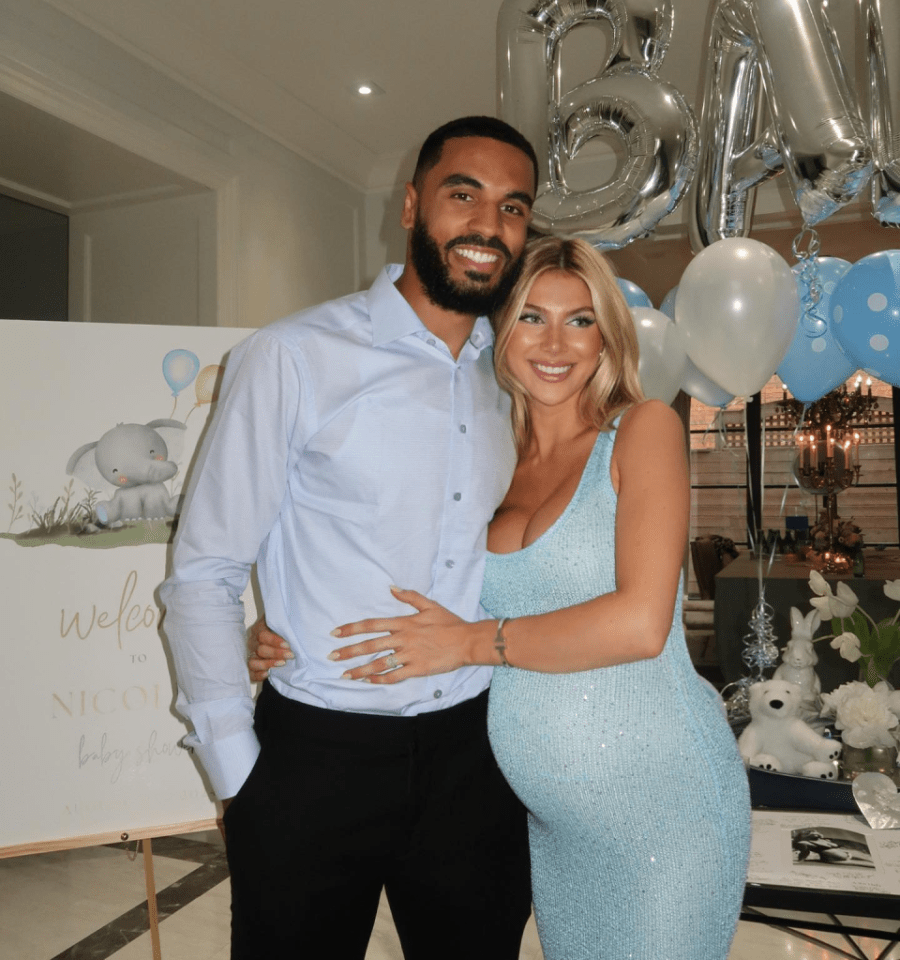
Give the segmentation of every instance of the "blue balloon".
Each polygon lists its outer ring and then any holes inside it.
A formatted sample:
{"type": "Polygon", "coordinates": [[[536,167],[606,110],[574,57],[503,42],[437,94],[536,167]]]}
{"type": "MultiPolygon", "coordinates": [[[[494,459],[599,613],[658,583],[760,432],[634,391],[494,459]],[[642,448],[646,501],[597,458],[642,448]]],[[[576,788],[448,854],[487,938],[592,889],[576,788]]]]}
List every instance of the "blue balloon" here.
{"type": "Polygon", "coordinates": [[[199,358],[192,352],[184,349],[175,349],[168,352],[162,362],[163,374],[175,397],[186,387],[193,382],[200,368],[199,358]]]}
{"type": "Polygon", "coordinates": [[[857,366],[862,367],[868,374],[900,387],[900,251],[888,250],[869,255],[860,260],[839,280],[831,301],[832,333],[839,346],[857,366]]]}
{"type": "Polygon", "coordinates": [[[675,319],[675,303],[679,285],[675,285],[665,296],[660,306],[660,311],[674,321],[675,319]]]}
{"type": "Polygon", "coordinates": [[[809,288],[800,263],[791,268],[797,279],[801,302],[800,309],[801,313],[796,334],[785,356],[777,370],[777,374],[795,397],[804,402],[812,402],[839,386],[856,371],[858,364],[844,352],[836,341],[829,321],[832,299],[839,282],[852,268],[850,262],[838,258],[824,257],[818,259],[817,265],[822,294],[815,310],[819,317],[808,324],[803,322],[806,315],[805,302],[809,297],[809,288]],[[811,335],[820,329],[820,335],[811,335]]]}
{"type": "Polygon", "coordinates": [[[629,307],[641,307],[652,308],[653,305],[650,299],[643,290],[631,281],[617,277],[617,282],[624,296],[629,307]]]}

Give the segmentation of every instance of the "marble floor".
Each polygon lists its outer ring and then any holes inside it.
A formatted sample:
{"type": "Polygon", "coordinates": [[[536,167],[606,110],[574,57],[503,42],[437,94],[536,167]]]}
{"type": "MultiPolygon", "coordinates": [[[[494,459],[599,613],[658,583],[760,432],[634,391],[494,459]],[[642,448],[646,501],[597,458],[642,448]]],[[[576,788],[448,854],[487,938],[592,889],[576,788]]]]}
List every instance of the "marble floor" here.
{"type": "MultiPolygon", "coordinates": [[[[88,848],[0,860],[0,960],[152,960],[153,952],[148,930],[143,859],[131,844],[88,848]]],[[[162,960],[228,960],[229,886],[221,838],[213,832],[153,840],[162,960]]],[[[900,945],[878,938],[857,938],[856,948],[831,933],[811,932],[808,937],[755,923],[742,922],[728,960],[835,960],[846,957],[873,960],[900,960],[900,945]]],[[[388,907],[383,901],[365,960],[402,960],[388,907]]],[[[533,921],[529,922],[519,960],[544,960],[533,921]]],[[[861,927],[889,929],[889,922],[843,919],[861,927]]],[[[809,915],[809,921],[828,919],[809,915]]]]}

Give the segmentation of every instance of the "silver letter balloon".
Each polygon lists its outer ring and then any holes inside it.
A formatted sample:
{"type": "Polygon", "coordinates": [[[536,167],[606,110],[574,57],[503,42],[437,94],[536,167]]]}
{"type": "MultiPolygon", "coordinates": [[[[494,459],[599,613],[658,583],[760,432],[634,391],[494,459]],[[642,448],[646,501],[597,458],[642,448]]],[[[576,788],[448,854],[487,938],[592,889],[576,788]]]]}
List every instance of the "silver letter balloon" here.
{"type": "MultiPolygon", "coordinates": [[[[746,236],[749,232],[753,187],[784,171],[790,180],[791,192],[806,224],[817,224],[857,197],[873,172],[872,155],[867,131],[849,84],[834,31],[828,21],[823,0],[718,0],[712,19],[709,62],[700,125],[701,144],[695,197],[690,214],[691,246],[697,251],[723,238],[746,236]]],[[[872,99],[882,105],[877,112],[882,127],[889,122],[885,60],[870,67],[878,77],[871,83],[872,99]]],[[[879,0],[866,1],[871,23],[881,22],[875,10],[879,0]]],[[[900,46],[896,29],[889,45],[900,46]]],[[[884,189],[895,194],[896,180],[884,189]]],[[[897,7],[893,0],[882,5],[897,7]]],[[[892,75],[897,68],[895,52],[892,75]]]]}
{"type": "Polygon", "coordinates": [[[674,209],[690,185],[696,164],[697,138],[693,114],[680,92],[657,75],[669,43],[673,22],[672,0],[504,0],[498,18],[499,115],[529,138],[537,150],[542,177],[534,209],[533,226],[540,232],[581,236],[600,249],[616,249],[650,233],[659,221],[674,209]],[[612,31],[611,50],[593,78],[570,90],[561,89],[561,45],[571,30],[588,21],[606,21],[612,31]],[[587,189],[574,189],[566,181],[567,167],[592,138],[611,139],[622,154],[611,179],[587,189]]]}
{"type": "Polygon", "coordinates": [[[868,102],[869,126],[874,154],[876,171],[872,181],[873,215],[883,225],[900,226],[900,5],[894,0],[860,0],[860,14],[868,66],[868,102]]]}

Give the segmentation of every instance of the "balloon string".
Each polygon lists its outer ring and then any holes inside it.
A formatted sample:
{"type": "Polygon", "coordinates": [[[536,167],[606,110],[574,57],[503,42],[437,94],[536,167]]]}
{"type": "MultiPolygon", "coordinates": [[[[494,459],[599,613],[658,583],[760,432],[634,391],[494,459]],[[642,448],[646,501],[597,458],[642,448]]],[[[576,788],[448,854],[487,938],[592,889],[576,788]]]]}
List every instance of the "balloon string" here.
{"type": "MultiPolygon", "coordinates": [[[[747,487],[750,510],[750,515],[755,522],[754,495],[752,477],[750,473],[750,450],[748,420],[748,413],[749,401],[745,401],[744,410],[744,430],[745,452],[746,463],[748,475],[748,483],[747,487]]],[[[752,553],[758,556],[759,552],[757,549],[757,535],[758,531],[754,529],[755,523],[748,522],[747,526],[748,538],[748,542],[752,553]]],[[[759,577],[761,585],[761,571],[759,577]]]]}
{"type": "Polygon", "coordinates": [[[178,400],[177,394],[172,394],[175,398],[169,420],[170,419],[173,419],[175,411],[177,406],[178,400]]]}
{"type": "MultiPolygon", "coordinates": [[[[791,437],[795,448],[797,436],[801,429],[805,424],[810,405],[807,401],[803,406],[800,416],[793,430],[791,437]]],[[[779,514],[779,519],[783,517],[786,507],[786,501],[788,493],[791,487],[791,480],[787,479],[782,493],[781,506],[779,514]]],[[[799,482],[795,477],[795,482],[800,486],[799,482]]]]}
{"type": "Polygon", "coordinates": [[[805,223],[803,228],[792,243],[792,251],[799,262],[798,291],[800,295],[802,309],[801,314],[801,325],[806,336],[813,339],[823,336],[827,331],[827,322],[821,313],[820,304],[822,297],[822,287],[820,277],[818,256],[820,244],[817,232],[805,223]],[[806,234],[809,234],[808,247],[804,250],[799,249],[806,234]]]}
{"type": "Polygon", "coordinates": [[[191,409],[188,413],[183,422],[186,424],[188,419],[195,409],[197,409],[200,405],[201,404],[197,403],[191,409]]]}
{"type": "MultiPolygon", "coordinates": [[[[762,594],[764,578],[770,572],[776,552],[777,542],[774,538],[769,549],[767,563],[764,572],[763,567],[764,541],[761,536],[762,532],[763,514],[765,499],[765,489],[763,481],[765,474],[766,447],[765,440],[765,422],[760,409],[760,423],[761,427],[760,446],[760,471],[759,514],[760,529],[756,531],[752,530],[755,524],[748,524],[748,539],[751,550],[757,557],[757,577],[760,594],[762,594]]],[[[744,406],[744,434],[746,455],[749,475],[750,451],[748,423],[749,413],[749,400],[744,406]]],[[[750,515],[755,522],[756,514],[753,483],[751,474],[748,486],[748,494],[750,510],[750,515]]]]}

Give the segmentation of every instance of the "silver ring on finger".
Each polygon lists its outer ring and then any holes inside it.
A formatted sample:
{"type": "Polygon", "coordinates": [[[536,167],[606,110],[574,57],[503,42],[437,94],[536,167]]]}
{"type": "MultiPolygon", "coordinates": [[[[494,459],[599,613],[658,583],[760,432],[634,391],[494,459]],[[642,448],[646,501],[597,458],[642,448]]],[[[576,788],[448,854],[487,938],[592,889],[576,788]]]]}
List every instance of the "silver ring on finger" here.
{"type": "Polygon", "coordinates": [[[386,660],[386,664],[389,669],[395,669],[403,665],[399,663],[399,662],[395,654],[393,652],[387,656],[386,660]]]}

